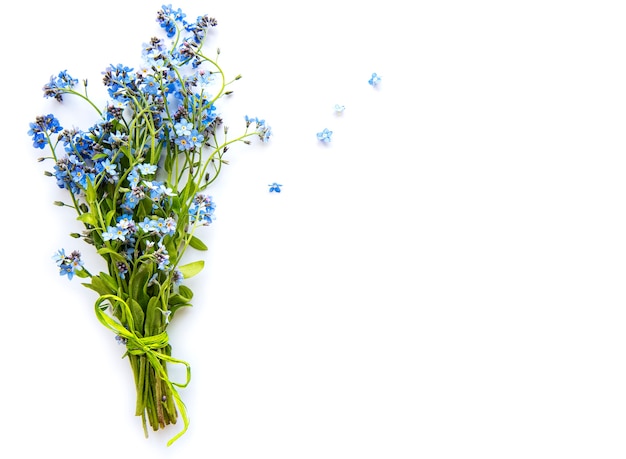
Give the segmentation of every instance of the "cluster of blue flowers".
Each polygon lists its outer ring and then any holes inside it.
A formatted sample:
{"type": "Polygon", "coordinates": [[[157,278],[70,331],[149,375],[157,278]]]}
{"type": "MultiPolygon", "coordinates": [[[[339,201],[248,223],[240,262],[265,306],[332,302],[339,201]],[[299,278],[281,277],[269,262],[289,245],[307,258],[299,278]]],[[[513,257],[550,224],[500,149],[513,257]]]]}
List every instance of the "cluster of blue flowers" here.
{"type": "MultiPolygon", "coordinates": [[[[215,207],[212,198],[198,191],[188,207],[188,221],[180,224],[172,211],[173,201],[177,196],[163,181],[157,180],[159,152],[155,157],[155,145],[169,145],[167,149],[175,148],[174,154],[195,155],[207,148],[215,148],[215,132],[222,122],[214,103],[224,91],[225,81],[216,97],[209,93],[215,85],[215,74],[199,67],[207,58],[200,53],[203,39],[218,22],[206,15],[189,22],[181,10],[165,4],[157,14],[157,21],[171,39],[183,30],[187,34],[176,39],[173,46],[166,46],[164,39],[153,38],[142,46],[143,65],[138,70],[121,64],[108,66],[103,72],[103,82],[112,101],[102,110],[94,107],[102,117],[86,130],[65,130],[53,114],[38,117],[30,126],[29,134],[35,148],[42,149],[50,145],[55,163],[49,175],[54,176],[58,187],[69,190],[75,208],[87,213],[84,197],[89,190],[111,184],[111,196],[104,196],[116,209],[117,216],[99,228],[99,237],[90,234],[84,238],[99,246],[110,247],[124,255],[126,261],[118,259],[116,263],[120,276],[124,278],[133,260],[150,258],[156,261],[159,269],[166,271],[169,261],[167,238],[186,228],[180,225],[206,226],[212,222],[215,207]],[[142,139],[131,136],[126,116],[138,113],[137,101],[141,101],[151,124],[144,128],[150,134],[142,139]],[[181,67],[191,64],[192,72],[183,74],[181,67]]],[[[75,94],[89,101],[75,89],[79,81],[64,70],[51,78],[43,87],[44,97],[62,101],[65,94],[75,94]]],[[[245,116],[246,135],[256,134],[264,143],[268,141],[272,133],[271,127],[263,119],[245,116]]],[[[61,258],[62,274],[72,277],[78,265],[61,258]]],[[[166,161],[166,173],[176,166],[166,161]]],[[[84,220],[97,227],[98,221],[84,220]]]]}
{"type": "Polygon", "coordinates": [[[83,262],[81,259],[81,255],[79,251],[74,251],[67,255],[65,253],[64,249],[60,249],[53,257],[58,267],[61,276],[67,276],[70,281],[76,273],[83,270],[83,262]]]}
{"type": "Polygon", "coordinates": [[[51,134],[61,132],[63,128],[53,114],[46,115],[37,117],[36,121],[30,124],[30,128],[27,135],[32,136],[34,148],[44,149],[48,144],[51,134]]]}
{"type": "Polygon", "coordinates": [[[54,98],[60,102],[63,98],[64,89],[71,88],[78,83],[78,80],[73,78],[68,74],[66,70],[62,70],[57,76],[51,76],[49,84],[44,85],[43,89],[45,98],[54,98]]]}
{"type": "Polygon", "coordinates": [[[192,23],[185,21],[186,14],[179,8],[174,10],[171,5],[163,5],[161,10],[157,13],[157,21],[164,30],[169,38],[174,37],[177,31],[176,24],[182,24],[185,31],[193,33],[193,43],[197,45],[201,44],[205,37],[208,27],[213,27],[217,25],[217,20],[206,15],[197,17],[196,21],[192,23]]]}
{"type": "Polygon", "coordinates": [[[211,196],[199,193],[195,197],[189,209],[189,221],[190,225],[196,225],[205,226],[210,224],[214,219],[213,212],[214,214],[215,206],[211,196]]]}
{"type": "Polygon", "coordinates": [[[262,142],[267,143],[272,133],[271,126],[267,125],[264,119],[260,119],[256,117],[251,117],[247,115],[245,117],[246,126],[250,127],[251,124],[255,124],[256,128],[256,132],[258,136],[262,142]]]}

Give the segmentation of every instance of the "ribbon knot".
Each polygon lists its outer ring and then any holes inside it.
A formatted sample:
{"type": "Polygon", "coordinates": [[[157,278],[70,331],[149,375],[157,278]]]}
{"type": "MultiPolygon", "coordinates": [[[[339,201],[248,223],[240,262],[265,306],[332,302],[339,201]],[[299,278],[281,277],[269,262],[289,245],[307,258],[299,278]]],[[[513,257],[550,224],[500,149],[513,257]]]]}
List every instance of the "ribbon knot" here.
{"type": "Polygon", "coordinates": [[[164,331],[157,335],[138,338],[137,335],[133,333],[130,337],[125,337],[127,341],[126,345],[129,354],[136,355],[141,355],[150,353],[150,352],[165,348],[168,344],[168,334],[164,331]]]}

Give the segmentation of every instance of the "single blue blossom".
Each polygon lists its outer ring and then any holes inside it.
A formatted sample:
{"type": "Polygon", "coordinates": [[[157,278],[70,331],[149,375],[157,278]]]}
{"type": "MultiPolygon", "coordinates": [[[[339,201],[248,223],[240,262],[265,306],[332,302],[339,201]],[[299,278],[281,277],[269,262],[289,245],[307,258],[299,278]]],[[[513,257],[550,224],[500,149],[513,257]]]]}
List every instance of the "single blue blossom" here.
{"type": "Polygon", "coordinates": [[[345,109],[345,105],[335,104],[334,109],[336,113],[342,113],[345,109]]]}
{"type": "Polygon", "coordinates": [[[174,125],[174,128],[177,136],[190,136],[193,129],[193,123],[189,122],[184,118],[174,125]]]}
{"type": "Polygon", "coordinates": [[[195,129],[193,129],[189,137],[189,141],[190,140],[193,147],[198,149],[202,147],[203,145],[204,140],[204,136],[201,134],[195,129]]]}
{"type": "Polygon", "coordinates": [[[143,164],[138,164],[136,167],[140,174],[143,175],[149,175],[154,174],[157,170],[157,165],[153,165],[148,163],[141,163],[143,164]]]}
{"type": "Polygon", "coordinates": [[[110,241],[108,240],[114,241],[116,240],[125,241],[126,237],[128,233],[128,229],[124,228],[123,225],[119,224],[115,226],[108,226],[107,230],[101,234],[104,241],[110,241]]]}
{"type": "Polygon", "coordinates": [[[271,187],[269,188],[269,192],[275,192],[280,193],[281,191],[280,187],[282,187],[282,185],[275,182],[272,184],[267,186],[271,187]]]}
{"type": "Polygon", "coordinates": [[[322,131],[317,133],[317,138],[321,141],[325,143],[327,143],[331,141],[331,137],[333,133],[333,131],[331,131],[327,128],[326,128],[322,131]]]}
{"type": "Polygon", "coordinates": [[[186,151],[190,150],[195,147],[190,137],[184,136],[180,136],[175,139],[175,144],[181,149],[179,150],[186,151]]]}
{"type": "Polygon", "coordinates": [[[376,73],[372,73],[372,75],[368,82],[371,86],[375,87],[380,83],[381,79],[381,77],[376,73]]]}
{"type": "Polygon", "coordinates": [[[159,83],[157,82],[153,76],[149,76],[144,79],[143,84],[143,88],[145,92],[146,93],[150,95],[157,95],[157,94],[159,90],[159,83]]]}

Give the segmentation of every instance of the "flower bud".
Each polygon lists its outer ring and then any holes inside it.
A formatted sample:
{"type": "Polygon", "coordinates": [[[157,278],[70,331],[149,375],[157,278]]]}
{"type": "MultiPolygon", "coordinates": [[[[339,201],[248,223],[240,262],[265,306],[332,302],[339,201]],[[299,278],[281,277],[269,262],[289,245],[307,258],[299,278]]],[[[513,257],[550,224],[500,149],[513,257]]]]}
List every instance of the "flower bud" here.
{"type": "Polygon", "coordinates": [[[60,207],[66,206],[64,205],[66,204],[60,201],[54,201],[54,203],[53,204],[60,207]]]}

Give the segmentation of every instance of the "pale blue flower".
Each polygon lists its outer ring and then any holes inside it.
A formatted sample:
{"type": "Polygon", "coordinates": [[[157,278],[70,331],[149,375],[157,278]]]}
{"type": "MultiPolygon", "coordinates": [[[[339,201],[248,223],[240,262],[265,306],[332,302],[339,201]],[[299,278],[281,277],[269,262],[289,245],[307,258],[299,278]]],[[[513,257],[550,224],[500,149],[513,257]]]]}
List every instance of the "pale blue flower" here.
{"type": "Polygon", "coordinates": [[[372,73],[372,75],[368,82],[371,86],[375,87],[381,81],[381,77],[376,73],[372,73]]]}
{"type": "Polygon", "coordinates": [[[331,137],[333,133],[333,131],[331,131],[327,128],[326,128],[322,131],[317,133],[317,138],[321,141],[327,143],[331,141],[331,137]]]}

